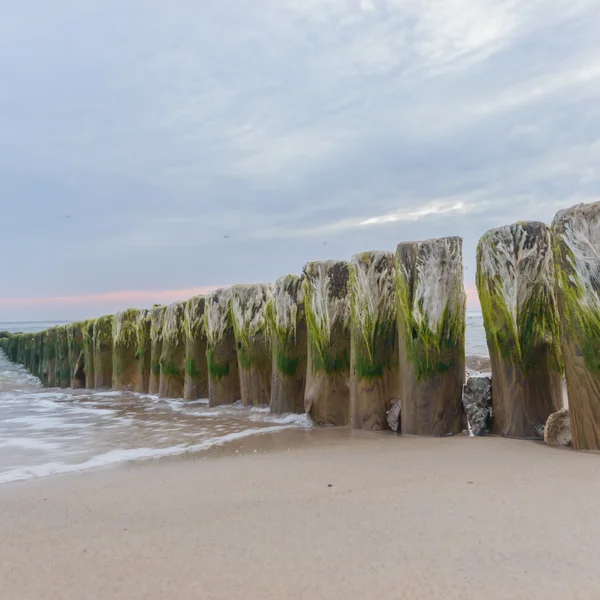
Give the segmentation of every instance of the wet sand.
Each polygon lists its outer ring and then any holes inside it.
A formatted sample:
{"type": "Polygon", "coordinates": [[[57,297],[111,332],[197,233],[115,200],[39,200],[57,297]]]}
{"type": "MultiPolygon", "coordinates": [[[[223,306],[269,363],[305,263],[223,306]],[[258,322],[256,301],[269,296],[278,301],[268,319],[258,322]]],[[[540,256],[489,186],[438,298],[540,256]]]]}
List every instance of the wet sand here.
{"type": "Polygon", "coordinates": [[[600,456],[548,448],[540,444],[490,437],[429,439],[358,433],[342,430],[286,431],[192,457],[145,462],[0,486],[0,596],[9,599],[238,599],[439,599],[592,599],[600,596],[600,456]]]}

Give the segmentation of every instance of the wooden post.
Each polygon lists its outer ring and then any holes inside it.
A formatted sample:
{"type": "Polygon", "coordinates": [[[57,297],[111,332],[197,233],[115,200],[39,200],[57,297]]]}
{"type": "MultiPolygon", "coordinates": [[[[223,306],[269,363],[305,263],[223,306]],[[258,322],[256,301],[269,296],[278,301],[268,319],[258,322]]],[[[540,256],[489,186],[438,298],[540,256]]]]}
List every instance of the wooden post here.
{"type": "Polygon", "coordinates": [[[184,310],[184,302],[176,302],[167,306],[165,313],[163,325],[162,347],[160,366],[159,398],[183,398],[183,391],[185,368],[185,340],[183,324],[184,310]]]}
{"type": "Polygon", "coordinates": [[[305,276],[304,287],[305,308],[308,332],[308,352],[305,397],[305,409],[315,424],[344,426],[349,424],[350,331],[349,270],[349,262],[332,260],[321,262],[312,262],[305,265],[303,271],[305,276]]]}
{"type": "Polygon", "coordinates": [[[57,386],[56,377],[56,364],[57,338],[56,327],[49,327],[46,332],[46,336],[44,352],[44,385],[51,388],[57,386]]]}
{"type": "Polygon", "coordinates": [[[93,340],[94,318],[83,322],[82,326],[83,340],[84,366],[86,389],[93,389],[95,384],[94,365],[94,347],[93,340]]]}
{"type": "Polygon", "coordinates": [[[304,307],[303,285],[304,275],[287,275],[277,279],[273,287],[272,296],[267,305],[266,314],[272,346],[272,376],[270,410],[273,414],[294,413],[304,413],[304,401],[307,361],[307,336],[306,317],[304,307]]]}
{"type": "Polygon", "coordinates": [[[232,403],[240,399],[241,395],[235,338],[230,310],[231,292],[230,288],[221,288],[208,295],[206,299],[204,318],[204,323],[207,339],[207,364],[209,383],[209,406],[215,406],[232,403]]]}
{"type": "Polygon", "coordinates": [[[183,396],[185,400],[194,400],[208,397],[208,376],[206,354],[206,336],[203,325],[206,298],[202,296],[196,296],[189,299],[185,304],[184,317],[184,326],[186,350],[185,355],[185,375],[183,396]]]}
{"type": "Polygon", "coordinates": [[[136,361],[137,343],[137,321],[139,317],[139,311],[136,309],[128,309],[116,313],[113,323],[113,365],[112,388],[118,391],[132,391],[137,388],[138,366],[136,361]]]}
{"type": "Polygon", "coordinates": [[[166,307],[161,305],[154,305],[151,311],[151,328],[150,332],[151,342],[151,369],[149,377],[149,394],[158,395],[160,382],[160,361],[162,352],[163,336],[163,324],[166,307]]]}
{"type": "Polygon", "coordinates": [[[488,231],[479,242],[477,252],[477,282],[492,370],[492,405],[493,409],[492,432],[506,437],[534,438],[534,426],[546,423],[548,416],[562,407],[561,359],[560,355],[559,322],[554,290],[553,267],[550,233],[547,226],[538,222],[526,222],[502,227],[488,231]]]}
{"type": "Polygon", "coordinates": [[[397,266],[396,289],[398,312],[400,375],[402,383],[401,406],[401,429],[404,434],[439,436],[452,435],[462,432],[462,388],[465,377],[465,309],[466,298],[463,281],[462,240],[456,237],[398,244],[397,250],[397,266]]]}
{"type": "Polygon", "coordinates": [[[573,447],[580,450],[600,450],[600,201],[590,204],[580,204],[559,212],[552,223],[552,232],[558,305],[561,322],[561,338],[567,388],[573,447]]]}
{"type": "Polygon", "coordinates": [[[93,333],[94,361],[94,387],[98,389],[103,388],[111,388],[112,384],[113,360],[113,315],[106,315],[95,319],[93,333]]]}
{"type": "Polygon", "coordinates": [[[380,430],[388,428],[387,413],[400,396],[399,357],[398,353],[395,284],[395,256],[393,252],[374,251],[358,254],[352,257],[350,273],[351,311],[351,374],[350,397],[351,424],[354,429],[380,430]]]}
{"type": "Polygon", "coordinates": [[[151,369],[151,356],[152,352],[151,337],[151,311],[142,308],[138,313],[135,325],[136,331],[136,351],[135,355],[136,369],[136,382],[135,391],[142,393],[148,393],[151,369]]]}
{"type": "Polygon", "coordinates": [[[71,323],[66,326],[69,354],[70,387],[74,389],[86,388],[85,373],[83,369],[76,370],[80,356],[83,351],[83,323],[79,322],[71,323]]]}
{"type": "Polygon", "coordinates": [[[231,288],[231,306],[232,320],[236,341],[238,366],[239,370],[241,398],[244,406],[261,406],[269,404],[271,392],[272,362],[272,355],[269,337],[267,331],[265,312],[267,304],[271,296],[270,286],[266,284],[257,284],[253,285],[236,285],[231,288]]]}

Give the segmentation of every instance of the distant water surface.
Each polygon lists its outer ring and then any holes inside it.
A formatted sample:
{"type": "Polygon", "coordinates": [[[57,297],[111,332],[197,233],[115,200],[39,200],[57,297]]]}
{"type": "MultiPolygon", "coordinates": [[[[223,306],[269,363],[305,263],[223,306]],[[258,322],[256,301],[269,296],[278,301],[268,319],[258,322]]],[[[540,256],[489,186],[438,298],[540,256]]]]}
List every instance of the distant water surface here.
{"type": "MultiPolygon", "coordinates": [[[[0,351],[0,484],[53,474],[75,471],[137,459],[172,455],[203,450],[242,438],[294,428],[311,428],[310,419],[303,415],[271,415],[266,408],[243,408],[240,403],[225,407],[209,408],[207,399],[192,402],[164,399],[142,394],[96,390],[49,389],[41,387],[40,382],[23,368],[10,362],[0,351]]],[[[473,358],[488,356],[481,314],[470,311],[467,315],[467,355],[473,358]]],[[[60,323],[55,322],[31,323],[0,323],[0,331],[20,332],[35,332],[60,323]]]]}

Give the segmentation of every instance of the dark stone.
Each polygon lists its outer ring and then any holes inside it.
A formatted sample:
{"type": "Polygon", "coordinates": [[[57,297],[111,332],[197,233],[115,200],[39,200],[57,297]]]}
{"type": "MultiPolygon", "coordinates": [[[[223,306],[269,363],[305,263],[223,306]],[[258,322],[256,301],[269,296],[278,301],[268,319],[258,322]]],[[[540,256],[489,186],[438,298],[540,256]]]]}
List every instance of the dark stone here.
{"type": "Polygon", "coordinates": [[[489,432],[491,428],[492,414],[492,382],[491,377],[482,376],[468,378],[467,382],[463,387],[462,402],[470,429],[474,436],[482,436],[489,432]]]}
{"type": "Polygon", "coordinates": [[[396,433],[400,433],[401,429],[401,401],[397,400],[387,414],[387,418],[388,424],[391,430],[396,433]]]}

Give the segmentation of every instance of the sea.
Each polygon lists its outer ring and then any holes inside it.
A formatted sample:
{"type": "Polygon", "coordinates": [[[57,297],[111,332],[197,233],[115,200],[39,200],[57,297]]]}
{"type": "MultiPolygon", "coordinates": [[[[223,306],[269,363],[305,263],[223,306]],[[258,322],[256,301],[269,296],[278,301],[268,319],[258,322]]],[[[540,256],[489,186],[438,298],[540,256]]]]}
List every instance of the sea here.
{"type": "MultiPolygon", "coordinates": [[[[102,390],[51,389],[42,387],[39,380],[20,366],[11,363],[0,350],[0,484],[65,473],[81,471],[124,462],[201,452],[249,437],[272,434],[290,429],[309,429],[313,426],[308,415],[271,415],[268,408],[247,408],[238,403],[229,406],[210,408],[207,399],[184,401],[176,399],[160,399],[153,395],[102,390]]],[[[469,364],[479,365],[485,362],[488,355],[481,313],[468,311],[466,349],[469,364]]],[[[57,322],[0,322],[0,331],[19,332],[37,332],[59,323],[57,322]]]]}

